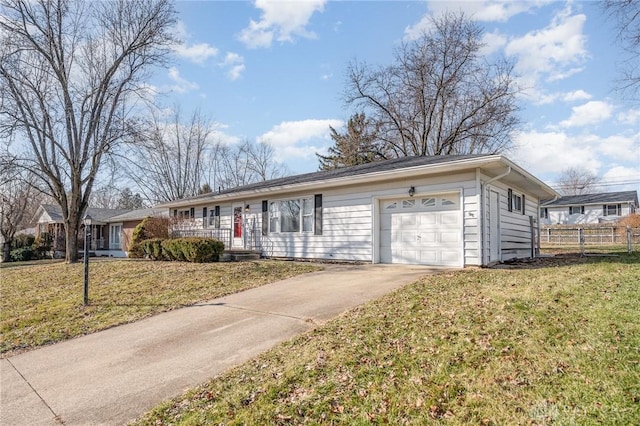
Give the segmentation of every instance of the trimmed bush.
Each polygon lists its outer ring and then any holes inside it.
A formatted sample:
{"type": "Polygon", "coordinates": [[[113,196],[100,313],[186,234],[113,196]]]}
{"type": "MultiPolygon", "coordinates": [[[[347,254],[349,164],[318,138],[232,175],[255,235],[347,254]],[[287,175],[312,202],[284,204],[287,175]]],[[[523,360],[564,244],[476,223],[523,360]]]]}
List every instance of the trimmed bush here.
{"type": "Polygon", "coordinates": [[[26,261],[31,260],[34,256],[34,252],[31,246],[27,247],[23,247],[15,249],[10,252],[10,258],[12,262],[26,261]]]}
{"type": "Polygon", "coordinates": [[[141,246],[142,241],[153,238],[168,239],[168,232],[170,223],[168,217],[156,217],[150,216],[145,218],[134,228],[128,252],[128,257],[133,258],[142,258],[145,254],[145,253],[141,246]]]}
{"type": "Polygon", "coordinates": [[[188,238],[164,239],[157,238],[148,239],[141,242],[140,246],[144,256],[156,260],[184,261],[196,263],[211,262],[218,261],[224,249],[224,244],[219,240],[212,238],[192,237],[188,238]]]}
{"type": "Polygon", "coordinates": [[[153,260],[164,260],[163,248],[162,247],[163,239],[159,238],[153,238],[142,241],[140,244],[141,249],[145,256],[153,260]]]}
{"type": "Polygon", "coordinates": [[[200,263],[217,261],[224,248],[224,244],[219,240],[212,238],[202,238],[195,237],[191,238],[182,238],[181,245],[182,252],[186,260],[190,262],[200,263]]]}
{"type": "Polygon", "coordinates": [[[186,261],[182,248],[182,238],[176,239],[167,239],[162,241],[162,247],[166,260],[186,261]]]}

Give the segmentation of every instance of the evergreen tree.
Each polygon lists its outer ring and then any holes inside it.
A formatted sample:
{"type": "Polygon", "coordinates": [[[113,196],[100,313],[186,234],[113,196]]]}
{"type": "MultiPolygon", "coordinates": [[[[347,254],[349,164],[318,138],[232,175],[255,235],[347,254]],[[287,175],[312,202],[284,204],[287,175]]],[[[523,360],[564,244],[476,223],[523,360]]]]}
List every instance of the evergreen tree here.
{"type": "Polygon", "coordinates": [[[320,170],[330,170],[338,168],[359,165],[381,160],[386,158],[383,152],[381,152],[377,143],[377,129],[366,117],[364,113],[355,113],[348,121],[346,130],[344,134],[338,132],[330,125],[331,137],[335,142],[335,146],[329,148],[327,155],[316,154],[320,162],[320,170]]]}

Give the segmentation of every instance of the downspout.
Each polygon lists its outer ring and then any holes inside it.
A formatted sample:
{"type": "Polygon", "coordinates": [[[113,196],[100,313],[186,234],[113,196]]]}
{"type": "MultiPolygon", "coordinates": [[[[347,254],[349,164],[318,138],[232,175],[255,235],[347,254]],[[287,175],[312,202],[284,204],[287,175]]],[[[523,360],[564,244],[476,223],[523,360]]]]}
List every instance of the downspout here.
{"type": "Polygon", "coordinates": [[[481,190],[481,204],[480,208],[481,224],[481,235],[482,261],[482,265],[485,266],[485,220],[485,189],[489,184],[510,174],[512,170],[511,166],[507,166],[507,170],[503,173],[494,177],[483,183],[482,184],[482,179],[480,184],[481,190]]]}

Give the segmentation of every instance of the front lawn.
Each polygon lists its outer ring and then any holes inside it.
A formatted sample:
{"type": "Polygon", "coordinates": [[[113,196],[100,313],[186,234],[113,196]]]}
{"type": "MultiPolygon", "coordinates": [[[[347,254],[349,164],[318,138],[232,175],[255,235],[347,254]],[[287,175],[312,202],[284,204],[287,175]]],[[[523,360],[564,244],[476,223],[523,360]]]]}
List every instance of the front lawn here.
{"type": "Polygon", "coordinates": [[[150,315],[222,296],[319,269],[309,264],[269,261],[197,264],[192,263],[113,260],[92,260],[90,264],[89,290],[90,306],[82,307],[83,289],[83,265],[58,263],[21,266],[15,264],[0,270],[0,350],[5,356],[18,350],[29,349],[101,330],[120,324],[135,321],[150,315]]]}
{"type": "Polygon", "coordinates": [[[425,424],[429,423],[498,425],[507,424],[594,424],[623,425],[640,424],[640,255],[612,258],[563,259],[559,262],[526,264],[524,269],[467,270],[429,277],[357,309],[277,347],[214,380],[161,405],[137,423],[142,425],[259,424],[425,424]]]}

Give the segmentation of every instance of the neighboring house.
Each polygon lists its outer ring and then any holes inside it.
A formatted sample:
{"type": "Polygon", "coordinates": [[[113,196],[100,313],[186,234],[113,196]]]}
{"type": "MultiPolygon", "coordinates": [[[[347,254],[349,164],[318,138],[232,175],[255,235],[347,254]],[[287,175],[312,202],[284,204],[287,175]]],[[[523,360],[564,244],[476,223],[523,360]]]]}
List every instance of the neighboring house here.
{"type": "Polygon", "coordinates": [[[163,204],[181,225],[175,234],[218,236],[228,249],[258,249],[266,257],[276,257],[454,266],[481,265],[517,257],[530,257],[534,249],[540,200],[558,196],[554,190],[503,156],[497,155],[409,157],[338,169],[276,179],[163,204]]]}
{"type": "Polygon", "coordinates": [[[545,225],[566,224],[590,224],[616,221],[623,217],[636,212],[638,208],[638,196],[636,191],[616,192],[565,196],[543,203],[540,211],[540,222],[545,225]]]}
{"type": "Polygon", "coordinates": [[[156,217],[164,216],[168,218],[168,212],[166,208],[149,208],[147,209],[142,209],[132,210],[122,214],[110,217],[108,220],[111,238],[110,240],[112,244],[115,242],[113,238],[117,238],[117,242],[120,246],[120,250],[126,255],[130,246],[134,228],[144,219],[151,216],[156,217]]]}
{"type": "MultiPolygon", "coordinates": [[[[86,213],[92,217],[90,250],[98,256],[125,257],[127,245],[123,245],[123,230],[130,233],[135,226],[145,217],[153,215],[167,214],[166,209],[143,209],[139,210],[119,209],[88,208],[86,213]]],[[[47,233],[51,236],[54,252],[63,252],[65,248],[65,231],[61,208],[57,205],[41,204],[35,214],[34,221],[36,225],[36,237],[43,233],[47,233]]],[[[83,225],[81,225],[80,244],[81,248],[84,244],[83,225]]]]}

